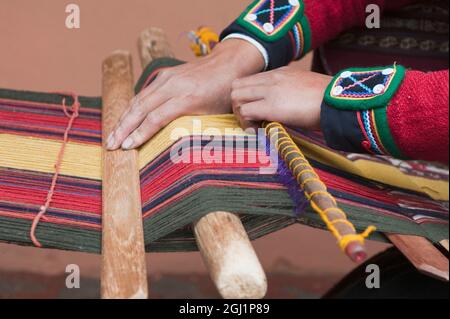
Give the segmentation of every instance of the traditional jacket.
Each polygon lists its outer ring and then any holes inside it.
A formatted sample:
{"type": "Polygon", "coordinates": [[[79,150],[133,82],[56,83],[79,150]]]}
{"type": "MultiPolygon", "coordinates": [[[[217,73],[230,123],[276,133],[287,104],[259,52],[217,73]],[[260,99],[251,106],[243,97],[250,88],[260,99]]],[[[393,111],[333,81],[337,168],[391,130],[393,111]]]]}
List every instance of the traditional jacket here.
{"type": "Polygon", "coordinates": [[[316,50],[314,69],[335,75],[325,93],[321,111],[321,127],[328,145],[336,149],[351,152],[366,152],[408,159],[418,159],[448,163],[448,99],[449,95],[448,52],[448,1],[430,1],[424,2],[409,0],[256,0],[222,33],[221,38],[240,38],[254,44],[264,57],[267,70],[278,68],[302,57],[311,50],[316,50]],[[375,5],[384,13],[380,29],[365,28],[368,5],[375,5]]]}

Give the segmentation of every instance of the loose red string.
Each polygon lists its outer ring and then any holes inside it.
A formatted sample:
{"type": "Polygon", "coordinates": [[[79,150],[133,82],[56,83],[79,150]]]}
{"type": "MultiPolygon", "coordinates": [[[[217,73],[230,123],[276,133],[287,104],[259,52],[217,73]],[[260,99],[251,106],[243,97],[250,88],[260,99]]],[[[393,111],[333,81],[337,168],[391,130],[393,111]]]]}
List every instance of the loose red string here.
{"type": "Polygon", "coordinates": [[[70,114],[65,103],[66,99],[64,97],[62,101],[63,112],[69,119],[67,126],[64,133],[63,141],[60,148],[56,162],[54,166],[55,171],[52,180],[50,188],[46,198],[45,204],[41,207],[39,213],[34,217],[31,228],[30,232],[30,236],[31,240],[36,247],[42,247],[41,243],[36,239],[35,232],[38,224],[41,219],[45,220],[44,214],[46,213],[52,201],[56,185],[64,155],[65,150],[68,142],[69,133],[73,125],[74,120],[79,116],[79,110],[80,104],[78,100],[78,96],[73,93],[59,93],[59,94],[72,96],[74,101],[72,107],[72,114],[70,114]]]}

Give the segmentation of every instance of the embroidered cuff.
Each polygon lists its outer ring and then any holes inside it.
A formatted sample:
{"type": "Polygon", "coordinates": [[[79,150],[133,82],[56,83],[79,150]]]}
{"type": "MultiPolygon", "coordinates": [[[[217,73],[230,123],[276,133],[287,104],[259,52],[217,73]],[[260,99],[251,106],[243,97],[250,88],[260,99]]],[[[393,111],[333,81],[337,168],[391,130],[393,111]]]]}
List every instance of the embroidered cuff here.
{"type": "Polygon", "coordinates": [[[292,61],[300,58],[310,50],[311,44],[311,33],[308,21],[304,14],[304,5],[302,0],[256,0],[242,13],[238,19],[222,32],[221,39],[222,39],[233,33],[237,33],[246,35],[254,39],[264,47],[268,55],[268,69],[272,69],[286,65],[292,61]]]}
{"type": "Polygon", "coordinates": [[[389,129],[387,114],[387,106],[401,84],[405,74],[405,68],[398,65],[384,67],[363,69],[348,69],[341,72],[333,79],[326,91],[321,111],[321,124],[326,140],[330,147],[349,152],[359,152],[363,151],[378,155],[388,155],[398,158],[405,158],[396,144],[389,129]]]}

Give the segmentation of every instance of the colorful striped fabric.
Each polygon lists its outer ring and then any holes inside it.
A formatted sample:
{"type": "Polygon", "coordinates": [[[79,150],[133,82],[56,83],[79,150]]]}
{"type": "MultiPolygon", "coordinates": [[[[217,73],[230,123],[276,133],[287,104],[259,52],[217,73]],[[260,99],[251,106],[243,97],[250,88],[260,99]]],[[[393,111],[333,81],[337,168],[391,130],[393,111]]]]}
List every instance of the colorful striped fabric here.
{"type": "MultiPolygon", "coordinates": [[[[276,170],[264,170],[270,158],[264,149],[259,147],[258,139],[239,130],[227,130],[238,126],[232,115],[184,117],[171,123],[140,149],[139,156],[144,227],[146,248],[153,251],[176,251],[197,249],[190,224],[202,216],[213,211],[226,211],[239,213],[250,236],[254,239],[297,222],[323,228],[321,221],[308,207],[299,211],[295,206],[285,185],[276,170]],[[214,154],[212,162],[205,154],[211,154],[211,145],[222,147],[223,152],[214,154]],[[195,129],[197,121],[208,134],[202,136],[195,129]],[[174,163],[172,158],[178,154],[181,161],[174,163]],[[175,139],[171,134],[176,130],[179,134],[175,139]],[[187,163],[187,156],[195,163],[187,163]]],[[[338,153],[326,147],[320,133],[307,133],[296,130],[290,131],[322,178],[356,227],[361,230],[374,223],[380,232],[373,234],[372,239],[383,239],[382,232],[391,232],[422,235],[435,242],[448,238],[448,170],[420,163],[397,161],[382,157],[338,153]]],[[[29,232],[32,220],[45,201],[50,185],[55,161],[67,122],[61,106],[64,97],[68,106],[74,101],[71,97],[58,94],[5,90],[0,90],[0,241],[30,245],[29,232]]],[[[45,247],[99,253],[101,244],[101,98],[80,97],[81,109],[71,131],[53,201],[48,211],[37,227],[36,236],[45,247]]],[[[174,60],[157,60],[147,68],[138,83],[136,91],[149,83],[159,69],[179,63],[174,60]]]]}

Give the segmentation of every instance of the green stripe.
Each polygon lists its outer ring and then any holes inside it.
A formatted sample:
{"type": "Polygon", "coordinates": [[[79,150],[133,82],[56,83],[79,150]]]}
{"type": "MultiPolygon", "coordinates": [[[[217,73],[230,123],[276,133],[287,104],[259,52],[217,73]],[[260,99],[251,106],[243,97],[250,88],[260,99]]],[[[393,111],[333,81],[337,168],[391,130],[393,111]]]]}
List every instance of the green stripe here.
{"type": "Polygon", "coordinates": [[[377,131],[382,144],[385,148],[393,157],[401,159],[407,159],[402,153],[396,144],[389,128],[387,116],[387,107],[380,108],[374,109],[374,113],[377,131]]]}
{"type": "Polygon", "coordinates": [[[308,53],[311,50],[312,46],[312,34],[309,22],[306,16],[302,16],[302,17],[299,22],[302,28],[304,40],[304,47],[301,55],[302,57],[308,53]]]}
{"type": "MultiPolygon", "coordinates": [[[[28,91],[18,90],[4,89],[0,89],[0,99],[5,99],[21,101],[26,101],[50,104],[54,104],[61,105],[63,98],[66,98],[66,104],[70,106],[73,102],[73,98],[70,96],[52,93],[45,93],[28,91]]],[[[101,97],[91,97],[79,96],[79,101],[82,107],[91,108],[101,108],[101,97]]]]}

